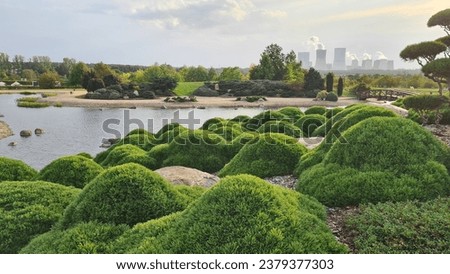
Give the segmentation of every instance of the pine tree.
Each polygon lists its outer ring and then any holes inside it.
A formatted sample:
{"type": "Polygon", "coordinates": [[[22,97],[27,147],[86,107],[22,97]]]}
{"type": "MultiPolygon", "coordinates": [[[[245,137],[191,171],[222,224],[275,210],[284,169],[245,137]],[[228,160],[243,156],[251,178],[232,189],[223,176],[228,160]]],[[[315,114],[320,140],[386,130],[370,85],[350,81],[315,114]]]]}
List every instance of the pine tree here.
{"type": "Polygon", "coordinates": [[[334,77],[333,72],[332,74],[331,72],[326,75],[326,91],[329,92],[333,91],[334,77]]]}
{"type": "Polygon", "coordinates": [[[337,94],[340,98],[343,94],[344,84],[343,78],[341,77],[339,77],[337,88],[337,94]]]}

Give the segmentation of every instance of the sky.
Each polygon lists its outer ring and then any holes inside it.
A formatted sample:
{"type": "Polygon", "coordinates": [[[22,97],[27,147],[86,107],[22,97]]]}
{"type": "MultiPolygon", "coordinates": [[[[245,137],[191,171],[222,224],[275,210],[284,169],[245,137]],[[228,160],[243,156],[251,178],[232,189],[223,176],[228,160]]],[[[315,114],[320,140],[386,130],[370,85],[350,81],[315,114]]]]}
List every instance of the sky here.
{"type": "Polygon", "coordinates": [[[248,67],[259,62],[260,55],[268,45],[275,43],[281,46],[286,53],[292,50],[296,52],[311,51],[311,59],[315,60],[314,47],[322,47],[328,50],[328,62],[332,63],[334,47],[345,47],[348,52],[348,65],[351,58],[392,59],[395,63],[395,68],[420,68],[417,64],[404,62],[398,57],[401,50],[409,44],[436,39],[446,34],[439,27],[427,28],[427,20],[437,12],[450,7],[448,0],[378,0],[372,1],[348,0],[157,0],[0,0],[0,51],[8,54],[11,58],[17,54],[30,58],[34,56],[48,56],[56,63],[67,57],[88,63],[129,64],[137,65],[168,64],[178,67],[183,66],[227,67],[231,66],[248,67]]]}

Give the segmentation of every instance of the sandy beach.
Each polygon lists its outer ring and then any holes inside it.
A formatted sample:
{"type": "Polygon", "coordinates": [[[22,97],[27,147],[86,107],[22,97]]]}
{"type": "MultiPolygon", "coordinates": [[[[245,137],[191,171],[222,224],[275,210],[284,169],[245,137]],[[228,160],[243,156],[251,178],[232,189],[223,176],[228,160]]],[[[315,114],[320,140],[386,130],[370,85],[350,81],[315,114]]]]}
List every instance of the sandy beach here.
{"type": "Polygon", "coordinates": [[[78,90],[74,91],[66,90],[48,90],[44,92],[54,92],[58,95],[41,99],[40,101],[52,104],[59,104],[63,106],[76,107],[109,108],[127,108],[142,107],[175,109],[184,108],[196,108],[219,107],[231,108],[248,107],[254,107],[277,108],[287,106],[308,107],[317,105],[329,107],[345,106],[359,102],[356,99],[343,97],[337,102],[319,101],[314,101],[310,98],[288,98],[270,97],[265,101],[252,103],[243,101],[238,101],[233,97],[197,97],[198,102],[172,103],[164,102],[165,97],[149,100],[138,99],[132,100],[101,100],[87,99],[81,98],[86,94],[86,90],[78,90]]]}

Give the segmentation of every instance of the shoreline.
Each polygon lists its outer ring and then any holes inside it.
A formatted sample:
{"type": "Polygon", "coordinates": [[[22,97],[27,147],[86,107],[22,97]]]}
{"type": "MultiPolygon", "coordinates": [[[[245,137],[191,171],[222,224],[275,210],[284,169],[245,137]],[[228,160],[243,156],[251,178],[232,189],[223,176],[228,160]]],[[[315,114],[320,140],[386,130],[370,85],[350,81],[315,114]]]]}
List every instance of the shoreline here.
{"type": "Polygon", "coordinates": [[[67,91],[58,91],[56,96],[49,97],[40,99],[39,101],[48,103],[53,105],[58,104],[64,107],[76,107],[99,108],[127,108],[146,107],[160,109],[200,108],[216,107],[221,108],[256,108],[260,107],[269,108],[279,108],[287,106],[305,107],[318,106],[332,107],[347,106],[359,102],[356,98],[342,97],[338,102],[320,101],[315,101],[311,98],[301,98],[297,97],[291,98],[271,97],[267,97],[267,101],[249,103],[251,102],[238,101],[233,97],[196,97],[199,102],[172,103],[164,102],[165,97],[161,97],[156,99],[129,99],[109,100],[85,99],[80,97],[86,94],[85,90],[67,91]]]}
{"type": "Polygon", "coordinates": [[[6,122],[2,121],[0,121],[0,140],[1,140],[8,137],[13,135],[13,133],[10,128],[8,124],[6,122]]]}

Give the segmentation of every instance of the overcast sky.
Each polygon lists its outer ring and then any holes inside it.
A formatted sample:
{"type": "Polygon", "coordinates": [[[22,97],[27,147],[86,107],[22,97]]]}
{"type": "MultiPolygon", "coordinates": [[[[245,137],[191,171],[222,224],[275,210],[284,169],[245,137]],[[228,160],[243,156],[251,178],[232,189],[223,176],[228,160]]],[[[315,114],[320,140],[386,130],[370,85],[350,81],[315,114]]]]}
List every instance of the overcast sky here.
{"type": "Polygon", "coordinates": [[[166,63],[174,66],[197,65],[219,67],[234,66],[247,67],[258,62],[260,53],[271,43],[277,43],[286,51],[313,51],[312,36],[316,46],[322,44],[328,51],[328,62],[332,62],[334,47],[346,47],[350,57],[362,59],[365,53],[366,57],[394,59],[396,68],[417,68],[415,64],[402,62],[397,55],[408,44],[435,39],[446,34],[439,28],[427,28],[426,24],[430,16],[439,11],[450,7],[448,0],[380,0],[372,1],[348,0],[137,0],[0,0],[0,52],[8,53],[11,58],[17,53],[28,58],[39,55],[49,56],[54,61],[61,61],[65,56],[89,63],[103,62],[108,63],[150,65],[156,63],[166,63]]]}

